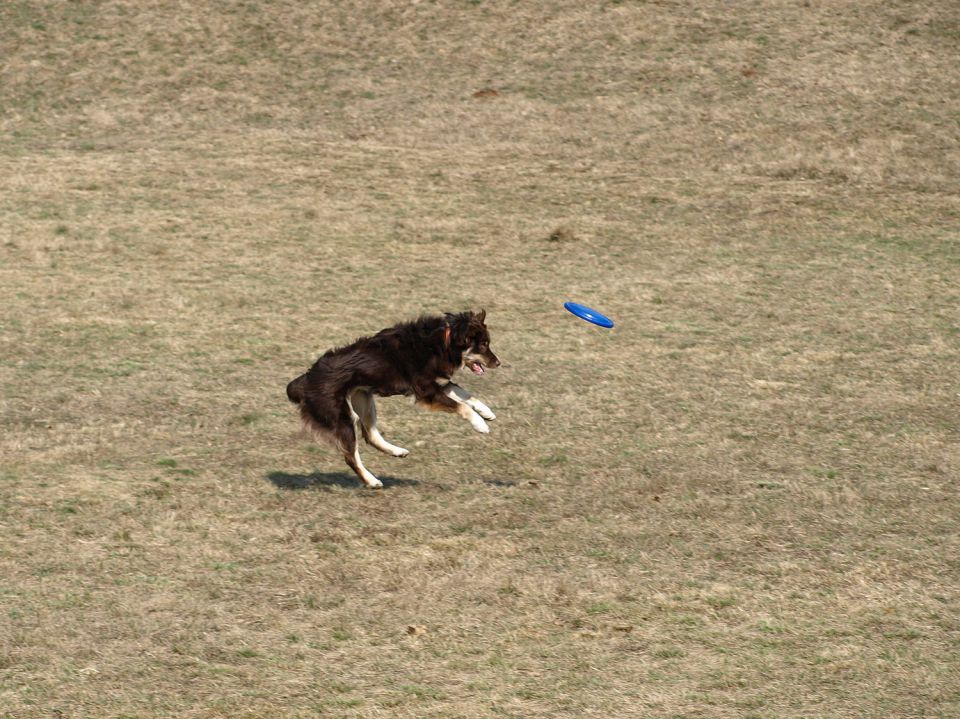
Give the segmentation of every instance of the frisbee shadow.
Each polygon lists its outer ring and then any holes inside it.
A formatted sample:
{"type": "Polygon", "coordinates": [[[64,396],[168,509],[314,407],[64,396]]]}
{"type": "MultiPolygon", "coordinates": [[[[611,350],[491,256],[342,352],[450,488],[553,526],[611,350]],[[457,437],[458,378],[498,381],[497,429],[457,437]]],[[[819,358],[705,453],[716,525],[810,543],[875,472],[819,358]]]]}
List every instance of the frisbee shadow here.
{"type": "Polygon", "coordinates": [[[494,479],[486,479],[482,481],[487,485],[491,486],[504,488],[509,487],[515,487],[520,486],[518,482],[512,480],[494,479]]]}
{"type": "MultiPolygon", "coordinates": [[[[315,472],[307,474],[303,474],[275,471],[267,474],[266,479],[277,488],[288,490],[303,490],[313,488],[325,488],[340,487],[348,489],[365,489],[364,485],[355,474],[344,472],[315,472]]],[[[380,476],[384,489],[402,486],[415,486],[421,483],[417,480],[404,479],[387,476],[380,476]]]]}

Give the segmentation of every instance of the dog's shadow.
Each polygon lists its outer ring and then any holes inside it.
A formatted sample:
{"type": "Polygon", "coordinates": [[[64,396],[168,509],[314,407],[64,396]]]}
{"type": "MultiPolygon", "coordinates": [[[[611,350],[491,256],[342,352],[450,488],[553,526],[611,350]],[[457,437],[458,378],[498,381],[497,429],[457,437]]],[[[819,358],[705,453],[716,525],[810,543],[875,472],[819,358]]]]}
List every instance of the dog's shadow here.
{"type": "MultiPolygon", "coordinates": [[[[315,472],[308,474],[298,474],[279,471],[275,471],[266,475],[266,479],[277,488],[288,490],[304,490],[314,488],[324,488],[339,487],[347,489],[365,489],[363,483],[356,475],[345,472],[315,472]]],[[[404,479],[387,476],[380,476],[384,489],[406,486],[415,486],[421,483],[417,480],[404,479]]]]}

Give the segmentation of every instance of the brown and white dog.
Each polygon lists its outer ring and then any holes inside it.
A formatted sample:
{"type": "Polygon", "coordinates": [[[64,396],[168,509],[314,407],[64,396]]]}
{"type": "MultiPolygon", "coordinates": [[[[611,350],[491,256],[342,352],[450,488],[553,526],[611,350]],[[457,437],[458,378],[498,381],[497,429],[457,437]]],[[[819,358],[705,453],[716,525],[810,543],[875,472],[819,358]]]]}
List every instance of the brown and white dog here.
{"type": "Polygon", "coordinates": [[[329,350],[316,361],[309,371],[290,382],[286,389],[289,400],[298,405],[304,424],[316,434],[332,442],[341,452],[346,462],[368,487],[379,488],[383,484],[362,465],[359,450],[359,436],[377,449],[392,456],[404,458],[409,452],[386,441],[378,431],[374,396],[412,395],[417,403],[432,409],[460,414],[478,432],[489,433],[488,421],[496,418],[489,408],[451,380],[457,369],[466,368],[479,375],[502,364],[490,348],[490,336],[485,323],[485,310],[475,313],[470,311],[442,316],[426,316],[385,329],[370,337],[363,337],[348,346],[329,350]]]}

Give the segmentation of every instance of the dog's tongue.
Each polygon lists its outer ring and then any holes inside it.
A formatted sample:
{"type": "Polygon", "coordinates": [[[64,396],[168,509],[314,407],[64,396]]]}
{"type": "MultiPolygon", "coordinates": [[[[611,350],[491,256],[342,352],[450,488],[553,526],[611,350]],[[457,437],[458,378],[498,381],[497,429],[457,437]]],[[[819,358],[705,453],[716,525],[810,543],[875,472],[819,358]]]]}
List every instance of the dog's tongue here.
{"type": "Polygon", "coordinates": [[[473,372],[479,375],[484,374],[484,369],[480,363],[471,363],[470,368],[473,372]]]}

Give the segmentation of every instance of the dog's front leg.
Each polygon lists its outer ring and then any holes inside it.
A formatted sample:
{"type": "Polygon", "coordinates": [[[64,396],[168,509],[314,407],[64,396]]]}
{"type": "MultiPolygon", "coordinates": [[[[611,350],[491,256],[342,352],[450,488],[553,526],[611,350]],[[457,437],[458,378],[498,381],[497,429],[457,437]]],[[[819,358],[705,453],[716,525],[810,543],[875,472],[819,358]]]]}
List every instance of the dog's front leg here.
{"type": "Polygon", "coordinates": [[[482,402],[472,396],[469,392],[453,382],[449,382],[440,386],[442,392],[449,398],[460,404],[465,404],[479,414],[483,419],[492,421],[496,419],[496,416],[490,408],[482,402]]]}
{"type": "Polygon", "coordinates": [[[460,402],[451,398],[440,387],[436,387],[431,391],[417,396],[417,402],[431,409],[455,413],[466,419],[477,432],[484,433],[489,433],[489,427],[481,416],[465,402],[460,402]]]}

